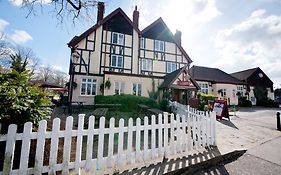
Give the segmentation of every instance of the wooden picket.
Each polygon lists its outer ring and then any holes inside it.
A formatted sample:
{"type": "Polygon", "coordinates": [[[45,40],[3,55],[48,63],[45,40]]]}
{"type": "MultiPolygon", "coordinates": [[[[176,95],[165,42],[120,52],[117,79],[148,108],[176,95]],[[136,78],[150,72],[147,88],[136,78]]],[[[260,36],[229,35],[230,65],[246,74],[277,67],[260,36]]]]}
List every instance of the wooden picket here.
{"type": "Polygon", "coordinates": [[[53,120],[52,130],[47,132],[47,121],[40,121],[37,132],[32,131],[32,124],[29,122],[24,125],[23,133],[17,133],[17,126],[13,124],[9,126],[7,135],[0,135],[0,142],[6,142],[5,154],[3,168],[0,172],[0,174],[39,174],[43,173],[54,174],[61,171],[63,175],[72,172],[78,174],[82,168],[88,171],[93,171],[98,173],[109,172],[115,172],[119,170],[125,170],[127,165],[136,165],[143,162],[160,161],[165,157],[181,154],[197,148],[214,145],[216,144],[215,113],[209,113],[201,112],[187,106],[176,104],[180,109],[177,110],[177,115],[166,113],[157,116],[153,115],[150,117],[144,117],[144,122],[142,118],[137,118],[135,126],[132,117],[126,123],[124,119],[120,119],[117,126],[115,126],[115,118],[110,118],[108,127],[105,126],[106,120],[104,116],[99,119],[99,127],[95,129],[95,117],[91,115],[88,119],[88,125],[86,129],[84,126],[85,115],[81,113],[78,117],[78,125],[77,129],[73,129],[73,116],[67,117],[64,130],[60,129],[61,120],[57,118],[53,120]],[[19,169],[13,169],[13,162],[16,140],[21,140],[22,148],[19,169]],[[29,159],[29,155],[31,151],[35,151],[35,160],[34,167],[28,167],[29,159]],[[50,151],[47,164],[44,159],[48,154],[43,153],[47,143],[50,144],[50,151]],[[61,164],[57,160],[59,147],[63,147],[61,164]],[[31,140],[36,140],[36,149],[31,147],[31,140]],[[76,161],[71,161],[74,155],[76,161]],[[58,141],[62,139],[63,145],[58,141]],[[84,144],[86,148],[81,148],[84,144]],[[86,155],[83,159],[81,155],[86,155]],[[113,149],[117,146],[117,150],[113,149]],[[83,150],[87,153],[82,153],[83,150]]]}

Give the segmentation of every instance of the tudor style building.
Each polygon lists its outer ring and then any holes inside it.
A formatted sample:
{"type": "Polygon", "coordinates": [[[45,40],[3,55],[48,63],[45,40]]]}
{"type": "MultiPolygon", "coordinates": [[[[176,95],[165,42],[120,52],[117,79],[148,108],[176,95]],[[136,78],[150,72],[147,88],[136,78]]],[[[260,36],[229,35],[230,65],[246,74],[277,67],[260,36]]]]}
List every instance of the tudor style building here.
{"type": "Polygon", "coordinates": [[[74,65],[74,69],[70,68],[70,75],[73,75],[73,79],[77,84],[77,88],[74,89],[72,97],[74,101],[84,101],[88,104],[93,104],[95,95],[131,94],[142,96],[148,96],[148,92],[153,89],[153,84],[159,88],[164,81],[165,76],[181,68],[187,70],[182,72],[187,75],[184,79],[173,77],[174,82],[184,81],[180,83],[173,84],[173,82],[167,83],[173,86],[165,86],[165,88],[173,91],[177,91],[177,94],[183,94],[187,89],[196,90],[197,87],[195,81],[191,81],[187,71],[192,61],[184,50],[181,45],[181,32],[178,30],[174,36],[161,18],[160,18],[140,32],[138,27],[139,13],[136,7],[133,13],[133,20],[132,22],[120,7],[104,18],[103,19],[104,9],[104,3],[98,2],[98,8],[97,23],[79,36],[75,36],[68,44],[71,49],[71,57],[75,56],[77,59],[73,62],[71,58],[71,65],[74,65]]]}

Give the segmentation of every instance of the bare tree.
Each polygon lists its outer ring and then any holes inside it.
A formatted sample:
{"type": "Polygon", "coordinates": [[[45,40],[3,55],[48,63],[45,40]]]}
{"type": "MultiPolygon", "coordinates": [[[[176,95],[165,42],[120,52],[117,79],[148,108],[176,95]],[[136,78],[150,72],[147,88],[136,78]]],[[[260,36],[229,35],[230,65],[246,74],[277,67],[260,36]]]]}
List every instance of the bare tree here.
{"type": "Polygon", "coordinates": [[[37,78],[35,79],[40,80],[41,80],[45,82],[47,82],[51,80],[53,76],[53,71],[51,67],[49,66],[45,67],[44,66],[40,67],[38,72],[37,74],[37,78]]]}
{"type": "Polygon", "coordinates": [[[34,71],[39,62],[39,59],[35,54],[30,48],[26,48],[18,46],[17,48],[6,47],[9,51],[1,56],[0,61],[1,67],[5,69],[14,68],[15,70],[15,67],[18,71],[29,70],[32,75],[34,71]]]}
{"type": "Polygon", "coordinates": [[[68,74],[67,74],[64,72],[58,70],[54,70],[53,79],[54,79],[54,83],[57,85],[64,86],[65,84],[68,80],[68,74]]]}
{"type": "Polygon", "coordinates": [[[27,17],[31,15],[31,14],[36,15],[38,7],[39,8],[41,8],[41,12],[44,7],[44,4],[48,3],[48,4],[53,6],[53,12],[54,12],[57,19],[62,23],[65,17],[70,18],[74,21],[80,16],[86,15],[87,17],[88,18],[93,16],[88,14],[91,14],[94,10],[94,9],[97,5],[97,1],[95,0],[22,0],[22,2],[21,7],[25,8],[28,12],[26,16],[27,17]]]}
{"type": "Polygon", "coordinates": [[[5,40],[5,36],[4,32],[0,32],[0,59],[4,59],[2,58],[10,54],[11,51],[10,47],[11,47],[9,43],[5,40]]]}

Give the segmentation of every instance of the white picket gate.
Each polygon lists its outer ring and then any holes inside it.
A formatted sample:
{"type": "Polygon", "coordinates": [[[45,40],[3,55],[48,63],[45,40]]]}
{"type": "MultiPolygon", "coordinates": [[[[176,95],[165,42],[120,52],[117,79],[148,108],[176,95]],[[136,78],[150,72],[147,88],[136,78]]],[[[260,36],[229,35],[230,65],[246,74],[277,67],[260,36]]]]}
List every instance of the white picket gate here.
{"type": "Polygon", "coordinates": [[[131,117],[126,123],[123,118],[119,120],[119,125],[115,127],[115,119],[111,117],[108,128],[106,127],[105,118],[101,117],[99,120],[99,127],[95,127],[95,116],[89,116],[87,129],[84,125],[85,114],[78,115],[78,128],[73,130],[73,116],[67,117],[64,131],[59,129],[61,120],[57,118],[53,120],[52,131],[47,131],[47,121],[44,120],[39,122],[39,129],[35,132],[32,131],[32,124],[29,122],[25,123],[23,133],[17,133],[17,126],[13,124],[9,126],[7,135],[0,135],[0,142],[6,142],[6,146],[3,169],[0,174],[39,174],[43,173],[54,174],[59,171],[63,174],[68,174],[71,172],[78,175],[82,168],[97,174],[112,173],[120,170],[124,170],[129,166],[133,166],[145,162],[155,162],[160,161],[165,157],[187,152],[193,149],[208,146],[215,145],[215,115],[202,113],[197,111],[188,112],[186,120],[182,120],[182,116],[165,113],[158,116],[145,117],[143,121],[138,117],[135,122],[131,117]],[[20,159],[20,164],[18,169],[13,169],[13,164],[15,144],[17,140],[22,140],[22,145],[20,159]],[[43,163],[46,138],[51,140],[50,147],[49,164],[43,163]],[[28,167],[29,155],[30,151],[35,151],[35,163],[33,167],[28,167]],[[73,151],[71,146],[74,136],[76,140],[75,161],[71,161],[71,151],[73,151]],[[59,146],[63,146],[63,158],[62,163],[58,163],[57,159],[59,146]],[[32,138],[36,140],[36,150],[30,150],[32,138]],[[85,158],[82,158],[82,149],[87,152],[85,158]],[[59,139],[63,138],[63,145],[59,145],[59,139]],[[105,142],[105,136],[107,136],[107,142],[105,142]]]}

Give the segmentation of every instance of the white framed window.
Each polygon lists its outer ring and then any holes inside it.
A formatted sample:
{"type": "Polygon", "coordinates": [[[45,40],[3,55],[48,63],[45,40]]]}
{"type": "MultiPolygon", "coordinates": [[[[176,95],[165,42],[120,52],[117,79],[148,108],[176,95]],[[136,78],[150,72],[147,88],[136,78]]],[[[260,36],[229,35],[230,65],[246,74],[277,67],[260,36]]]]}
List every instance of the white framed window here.
{"type": "Polygon", "coordinates": [[[97,86],[96,83],[97,82],[96,79],[86,78],[82,78],[81,81],[80,95],[90,96],[95,95],[96,95],[97,90],[96,89],[97,86]]]}
{"type": "Polygon", "coordinates": [[[226,89],[221,89],[221,93],[222,97],[225,97],[226,95],[226,89]]]}
{"type": "Polygon", "coordinates": [[[133,92],[133,95],[141,96],[142,89],[141,91],[142,87],[143,86],[139,83],[133,83],[133,88],[132,86],[133,90],[132,88],[133,92]]]}
{"type": "Polygon", "coordinates": [[[240,96],[243,96],[243,89],[244,89],[243,85],[237,85],[237,95],[239,92],[240,96]]]}
{"type": "Polygon", "coordinates": [[[152,71],[152,60],[148,59],[142,59],[142,70],[147,71],[152,71]]]}
{"type": "Polygon", "coordinates": [[[140,48],[144,49],[145,47],[145,38],[141,38],[140,47],[140,48]]]}
{"type": "Polygon", "coordinates": [[[111,67],[122,68],[123,68],[123,56],[117,55],[111,55],[111,67]]]}
{"type": "Polygon", "coordinates": [[[208,94],[208,83],[198,83],[198,84],[200,87],[200,92],[205,93],[203,94],[208,94]]]}
{"type": "Polygon", "coordinates": [[[166,67],[167,65],[166,70],[166,72],[169,73],[174,71],[177,70],[177,64],[173,62],[166,62],[166,67]]]}
{"type": "Polygon", "coordinates": [[[111,41],[113,44],[124,45],[124,34],[113,32],[112,35],[112,40],[111,41]]]}
{"type": "Polygon", "coordinates": [[[115,82],[115,94],[119,95],[124,94],[124,90],[125,86],[124,82],[115,82]]]}
{"type": "Polygon", "coordinates": [[[155,40],[154,45],[155,43],[155,50],[158,51],[164,52],[164,41],[155,40]]]}

